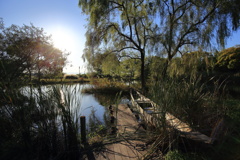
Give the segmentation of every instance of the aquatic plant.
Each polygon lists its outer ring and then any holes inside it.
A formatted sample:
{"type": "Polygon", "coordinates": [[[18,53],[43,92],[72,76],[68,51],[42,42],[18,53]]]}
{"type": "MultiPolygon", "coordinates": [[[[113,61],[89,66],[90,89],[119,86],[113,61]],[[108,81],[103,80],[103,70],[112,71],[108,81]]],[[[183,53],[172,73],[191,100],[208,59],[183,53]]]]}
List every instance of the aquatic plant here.
{"type": "Polygon", "coordinates": [[[60,88],[56,87],[53,87],[48,90],[43,90],[40,86],[36,88],[31,87],[23,91],[22,91],[17,88],[7,88],[1,92],[0,121],[1,128],[0,129],[1,136],[0,155],[0,159],[77,159],[80,157],[80,153],[79,128],[79,119],[77,115],[77,111],[71,108],[72,100],[70,95],[75,91],[70,91],[64,95],[61,95],[60,88]]]}

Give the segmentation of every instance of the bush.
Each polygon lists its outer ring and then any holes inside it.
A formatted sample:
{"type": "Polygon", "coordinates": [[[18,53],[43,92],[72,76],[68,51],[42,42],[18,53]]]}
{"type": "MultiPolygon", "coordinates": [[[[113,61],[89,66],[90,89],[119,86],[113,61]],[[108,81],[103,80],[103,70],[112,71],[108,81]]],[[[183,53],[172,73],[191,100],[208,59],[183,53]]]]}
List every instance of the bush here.
{"type": "Polygon", "coordinates": [[[67,75],[66,74],[65,79],[77,79],[80,78],[76,75],[67,75]]]}
{"type": "Polygon", "coordinates": [[[218,55],[216,64],[215,69],[224,72],[239,72],[240,64],[239,65],[240,57],[240,47],[238,46],[236,47],[232,47],[221,51],[218,55]]]}
{"type": "Polygon", "coordinates": [[[169,151],[165,156],[165,160],[188,160],[187,156],[186,156],[177,150],[172,150],[174,151],[169,151]]]}

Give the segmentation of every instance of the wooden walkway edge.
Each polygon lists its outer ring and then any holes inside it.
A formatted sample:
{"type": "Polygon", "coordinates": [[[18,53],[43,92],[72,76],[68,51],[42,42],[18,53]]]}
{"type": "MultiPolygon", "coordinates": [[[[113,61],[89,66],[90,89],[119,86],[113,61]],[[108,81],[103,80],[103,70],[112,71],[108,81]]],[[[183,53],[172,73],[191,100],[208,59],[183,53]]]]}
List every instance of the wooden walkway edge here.
{"type": "Polygon", "coordinates": [[[133,138],[135,136],[132,136],[144,131],[144,129],[140,127],[134,115],[127,105],[125,104],[119,104],[117,110],[117,115],[115,115],[117,118],[117,133],[115,139],[116,141],[106,145],[103,151],[97,154],[95,154],[95,158],[98,160],[128,160],[132,160],[141,159],[142,155],[145,153],[142,149],[141,146],[145,145],[145,143],[144,142],[133,138]]]}
{"type": "MultiPolygon", "coordinates": [[[[207,144],[211,144],[213,143],[213,139],[210,137],[197,131],[193,131],[193,129],[186,123],[182,122],[182,121],[171,114],[170,113],[166,113],[165,116],[165,118],[168,124],[179,132],[181,136],[195,141],[199,141],[207,144]]],[[[154,113],[156,109],[155,109],[158,105],[152,101],[148,98],[136,91],[137,94],[140,98],[136,100],[133,96],[132,93],[130,94],[132,103],[142,115],[146,122],[150,122],[153,125],[158,122],[158,118],[162,115],[157,113],[155,115],[154,113]],[[139,105],[145,103],[146,105],[146,103],[150,104],[153,111],[151,114],[150,114],[139,105]]]]}

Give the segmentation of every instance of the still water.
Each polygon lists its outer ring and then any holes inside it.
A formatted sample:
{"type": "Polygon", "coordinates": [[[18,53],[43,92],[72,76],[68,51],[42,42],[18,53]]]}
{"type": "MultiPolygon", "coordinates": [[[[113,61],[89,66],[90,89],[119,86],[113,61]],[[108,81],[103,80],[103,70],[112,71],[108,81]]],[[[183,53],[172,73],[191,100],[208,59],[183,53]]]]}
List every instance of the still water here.
{"type": "MultiPolygon", "coordinates": [[[[49,85],[45,85],[41,86],[41,90],[46,94],[52,90],[54,88],[53,87],[58,89],[56,90],[61,90],[62,94],[61,99],[64,99],[65,103],[69,106],[71,110],[75,115],[77,112],[77,116],[85,116],[87,121],[87,125],[89,123],[89,119],[96,121],[97,121],[102,124],[106,124],[106,120],[109,115],[108,110],[109,105],[114,104],[115,95],[94,94],[90,94],[82,93],[83,89],[88,88],[93,86],[89,84],[60,84],[58,85],[53,85],[55,86],[49,85]]],[[[29,94],[30,88],[28,87],[24,87],[23,89],[22,87],[22,91],[25,95],[29,94]]],[[[33,90],[37,91],[37,87],[33,90]]]]}

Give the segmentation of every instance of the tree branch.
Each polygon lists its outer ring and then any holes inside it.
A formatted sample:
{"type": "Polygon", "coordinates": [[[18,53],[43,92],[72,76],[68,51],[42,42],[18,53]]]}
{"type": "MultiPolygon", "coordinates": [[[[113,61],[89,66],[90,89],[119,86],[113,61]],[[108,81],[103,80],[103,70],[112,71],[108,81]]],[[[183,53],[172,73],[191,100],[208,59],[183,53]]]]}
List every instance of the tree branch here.
{"type": "Polygon", "coordinates": [[[111,24],[112,28],[113,26],[116,31],[117,31],[119,35],[127,39],[135,45],[133,46],[136,46],[139,51],[141,49],[139,45],[130,37],[124,34],[119,30],[115,24],[111,24]]]}

